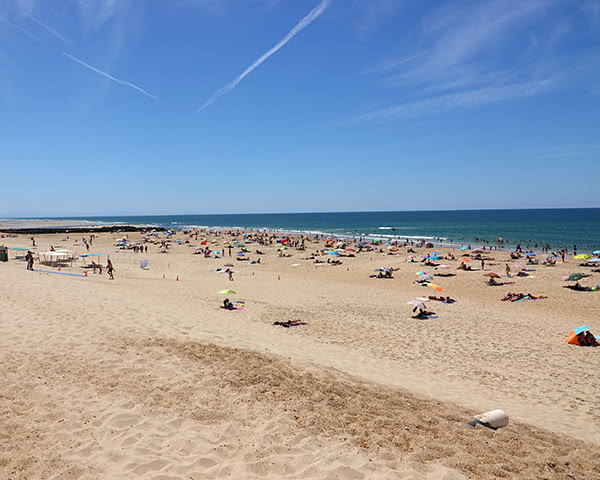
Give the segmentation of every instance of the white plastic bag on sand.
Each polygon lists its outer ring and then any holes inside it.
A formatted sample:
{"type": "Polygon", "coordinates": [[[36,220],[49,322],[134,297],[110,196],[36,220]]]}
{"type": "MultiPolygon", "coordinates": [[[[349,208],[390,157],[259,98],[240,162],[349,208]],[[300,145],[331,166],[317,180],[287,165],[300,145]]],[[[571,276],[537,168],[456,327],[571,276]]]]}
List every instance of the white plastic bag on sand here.
{"type": "Polygon", "coordinates": [[[505,412],[501,410],[497,409],[492,411],[486,412],[482,414],[475,416],[468,424],[474,427],[478,425],[482,425],[495,430],[502,427],[506,426],[509,422],[509,418],[505,412]]]}

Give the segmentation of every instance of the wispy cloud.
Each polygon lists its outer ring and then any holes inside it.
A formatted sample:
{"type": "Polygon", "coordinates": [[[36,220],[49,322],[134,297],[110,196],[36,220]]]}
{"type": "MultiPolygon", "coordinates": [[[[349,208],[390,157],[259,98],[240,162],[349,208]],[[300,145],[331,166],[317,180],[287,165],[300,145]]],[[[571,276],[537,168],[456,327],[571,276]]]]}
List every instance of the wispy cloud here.
{"type": "MultiPolygon", "coordinates": [[[[542,94],[564,85],[568,76],[572,76],[574,58],[559,58],[556,52],[564,37],[570,33],[568,20],[551,27],[547,24],[540,28],[546,13],[563,2],[559,0],[479,0],[460,2],[446,2],[424,13],[419,30],[414,30],[407,56],[396,62],[389,62],[369,72],[379,74],[378,84],[397,88],[405,100],[390,107],[377,110],[359,117],[365,119],[387,119],[407,117],[495,103],[542,94]],[[414,44],[424,46],[420,51],[411,50],[414,44]]],[[[581,56],[588,62],[592,57],[588,54],[581,56]]]]}
{"type": "Polygon", "coordinates": [[[365,114],[361,118],[369,120],[384,120],[394,118],[407,118],[426,114],[439,113],[462,108],[491,104],[511,99],[527,97],[539,94],[551,88],[557,79],[551,77],[539,81],[509,84],[504,86],[475,89],[448,94],[435,96],[414,101],[407,102],[365,114]]]}
{"type": "Polygon", "coordinates": [[[85,29],[98,30],[106,23],[113,18],[119,8],[124,6],[129,2],[126,0],[77,0],[82,22],[85,29]]]}
{"type": "Polygon", "coordinates": [[[327,8],[331,4],[332,0],[324,0],[307,15],[281,40],[273,47],[260,57],[234,80],[217,90],[196,112],[197,113],[206,108],[213,103],[220,97],[226,94],[234,88],[248,75],[270,57],[278,51],[300,32],[320,16],[327,8]]]}
{"type": "Polygon", "coordinates": [[[70,45],[72,45],[71,42],[58,32],[47,25],[37,18],[30,14],[27,14],[27,17],[31,19],[32,21],[46,29],[48,32],[57,38],[70,45]]]}
{"type": "Polygon", "coordinates": [[[140,87],[128,81],[119,79],[97,68],[90,65],[82,60],[63,51],[54,46],[44,42],[24,28],[0,15],[0,20],[16,28],[26,35],[34,40],[47,46],[60,53],[71,60],[87,68],[92,71],[101,75],[115,82],[135,89],[147,96],[154,99],[158,99],[158,97],[152,95],[140,87]]]}

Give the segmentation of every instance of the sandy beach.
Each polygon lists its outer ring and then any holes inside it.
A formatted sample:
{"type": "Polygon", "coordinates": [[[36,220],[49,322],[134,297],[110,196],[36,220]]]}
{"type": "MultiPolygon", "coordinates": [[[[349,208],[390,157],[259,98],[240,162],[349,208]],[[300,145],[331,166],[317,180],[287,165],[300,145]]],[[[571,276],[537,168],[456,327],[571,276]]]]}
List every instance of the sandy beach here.
{"type": "MultiPolygon", "coordinates": [[[[415,283],[417,271],[437,272],[407,260],[435,250],[399,248],[394,256],[386,249],[340,258],[342,265],[317,264],[305,259],[325,242],[308,241],[305,251],[287,250],[288,257],[278,256],[278,245],[246,245],[253,260],[257,248],[263,251],[260,265],[236,260],[237,247],[221,259],[192,254],[201,242],[179,232],[165,254],[153,243],[144,254],[114,247],[118,234],[99,234],[89,251],[109,256],[115,267],[115,281],[87,269],[87,278],[26,271],[23,261],[0,263],[1,298],[0,323],[0,478],[20,479],[81,478],[206,479],[210,478],[409,479],[514,478],[525,479],[600,478],[600,348],[582,348],[566,344],[567,334],[577,325],[590,325],[597,336],[600,293],[565,290],[562,277],[576,271],[591,272],[570,257],[553,267],[531,266],[528,277],[501,278],[507,285],[489,288],[476,260],[471,272],[456,270],[460,252],[448,249],[458,260],[444,260],[454,277],[433,277],[455,304],[427,303],[439,318],[414,319],[406,301],[438,293],[415,283]],[[499,408],[510,416],[509,426],[495,431],[465,425],[475,414],[499,408]],[[245,301],[244,310],[225,311],[218,291],[230,288],[237,292],[228,298],[245,301]],[[531,293],[549,298],[512,303],[500,301],[509,292],[531,293]],[[369,278],[376,267],[396,268],[393,279],[369,278]],[[272,322],[291,320],[307,323],[290,329],[274,326],[272,322]],[[233,263],[234,280],[213,271],[233,263]],[[149,269],[140,269],[140,260],[149,259],[149,269]]],[[[52,245],[86,254],[81,234],[36,235],[36,252],[45,252],[52,245]]],[[[485,271],[503,273],[509,254],[497,250],[488,254],[485,271]]],[[[31,247],[28,236],[0,239],[8,247],[31,247]]],[[[224,237],[200,233],[214,250],[222,250],[224,237]]],[[[82,274],[82,260],[60,272],[82,274]]],[[[596,285],[600,275],[595,273],[581,284],[596,285]]],[[[140,241],[142,234],[128,233],[129,242],[140,241]]],[[[34,265],[38,269],[57,272],[57,268],[34,265]]]]}

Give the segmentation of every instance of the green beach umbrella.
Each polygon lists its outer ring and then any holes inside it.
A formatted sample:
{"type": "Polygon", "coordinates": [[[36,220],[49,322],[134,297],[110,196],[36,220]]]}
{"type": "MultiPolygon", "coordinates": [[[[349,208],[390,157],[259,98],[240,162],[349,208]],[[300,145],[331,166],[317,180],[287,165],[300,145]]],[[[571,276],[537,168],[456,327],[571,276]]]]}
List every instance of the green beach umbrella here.
{"type": "Polygon", "coordinates": [[[226,295],[232,294],[236,294],[237,293],[233,290],[229,289],[224,289],[226,290],[222,290],[216,293],[226,295]]]}

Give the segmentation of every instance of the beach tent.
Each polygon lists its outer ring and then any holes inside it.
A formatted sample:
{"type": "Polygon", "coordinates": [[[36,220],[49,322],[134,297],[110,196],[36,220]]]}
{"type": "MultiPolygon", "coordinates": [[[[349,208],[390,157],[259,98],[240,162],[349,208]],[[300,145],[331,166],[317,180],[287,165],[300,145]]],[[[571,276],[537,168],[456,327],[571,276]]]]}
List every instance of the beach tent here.
{"type": "MultiPolygon", "coordinates": [[[[588,330],[590,330],[590,326],[581,326],[574,328],[569,334],[567,339],[567,343],[571,345],[579,345],[579,342],[577,338],[577,335],[588,330]]],[[[595,337],[599,340],[600,340],[600,337],[595,337]]]]}

